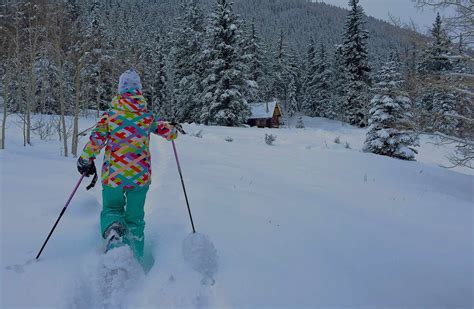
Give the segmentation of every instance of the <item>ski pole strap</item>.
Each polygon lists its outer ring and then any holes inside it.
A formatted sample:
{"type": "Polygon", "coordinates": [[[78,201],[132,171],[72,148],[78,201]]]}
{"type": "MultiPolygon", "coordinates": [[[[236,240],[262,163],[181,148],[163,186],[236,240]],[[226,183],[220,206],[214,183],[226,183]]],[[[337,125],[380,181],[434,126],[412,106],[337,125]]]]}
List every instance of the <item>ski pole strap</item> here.
{"type": "Polygon", "coordinates": [[[98,179],[97,171],[95,171],[93,178],[91,182],[86,188],[86,190],[89,190],[95,186],[98,179]]]}

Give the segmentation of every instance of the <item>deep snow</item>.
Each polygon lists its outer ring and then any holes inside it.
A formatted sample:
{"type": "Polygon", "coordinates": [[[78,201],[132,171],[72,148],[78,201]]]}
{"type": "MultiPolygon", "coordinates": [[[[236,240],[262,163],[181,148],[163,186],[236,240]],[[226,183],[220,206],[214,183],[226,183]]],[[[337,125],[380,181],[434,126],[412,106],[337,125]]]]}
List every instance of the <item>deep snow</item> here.
{"type": "MultiPolygon", "coordinates": [[[[365,131],[333,121],[305,118],[306,129],[272,129],[184,126],[189,133],[176,141],[192,211],[197,231],[208,236],[215,247],[219,265],[205,264],[194,271],[192,259],[182,257],[191,229],[171,144],[156,136],[151,143],[153,161],[153,181],[146,204],[146,238],[148,250],[154,254],[155,265],[147,275],[139,278],[121,296],[120,304],[128,308],[215,307],[250,308],[273,307],[297,308],[304,307],[401,307],[406,308],[473,307],[473,245],[473,170],[441,168],[448,163],[444,157],[451,150],[445,146],[435,146],[425,137],[416,162],[408,162],[361,152],[365,131]],[[212,270],[216,284],[203,286],[199,268],[212,270]],[[274,146],[265,145],[265,133],[278,136],[274,146]],[[191,136],[202,129],[202,138],[191,136]],[[339,135],[341,144],[333,143],[339,135]],[[224,141],[229,135],[234,142],[224,141]],[[347,140],[351,149],[343,147],[347,140]]],[[[35,136],[33,147],[22,147],[21,130],[14,124],[15,117],[8,119],[7,150],[0,152],[1,174],[1,308],[30,307],[82,307],[101,304],[100,296],[90,292],[88,283],[100,281],[102,277],[93,270],[101,258],[102,242],[99,235],[100,183],[91,191],[85,191],[86,182],[82,185],[38,262],[32,261],[78,178],[74,158],[59,157],[60,145],[57,141],[42,142],[35,136]]],[[[87,129],[94,119],[83,119],[80,126],[87,129]]]]}

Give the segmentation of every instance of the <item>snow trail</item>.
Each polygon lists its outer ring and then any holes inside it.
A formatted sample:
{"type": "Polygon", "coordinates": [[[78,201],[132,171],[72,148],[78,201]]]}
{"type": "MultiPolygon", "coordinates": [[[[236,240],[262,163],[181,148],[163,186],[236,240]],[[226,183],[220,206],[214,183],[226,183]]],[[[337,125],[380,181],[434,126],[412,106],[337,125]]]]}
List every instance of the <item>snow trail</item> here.
{"type": "MultiPolygon", "coordinates": [[[[150,148],[152,155],[152,183],[148,193],[145,208],[145,242],[155,259],[155,264],[142,282],[140,288],[130,295],[130,308],[139,307],[153,307],[159,304],[163,307],[178,308],[206,308],[213,307],[213,292],[209,287],[202,284],[203,279],[203,273],[189,265],[184,258],[183,253],[185,239],[190,236],[191,228],[178,172],[170,143],[161,138],[153,136],[150,148]]],[[[217,269],[217,261],[216,266],[208,268],[212,277],[217,269]]],[[[186,183],[186,171],[183,171],[186,183]]],[[[207,257],[201,255],[201,260],[207,257]]],[[[179,142],[176,143],[179,149],[179,142]]]]}
{"type": "Polygon", "coordinates": [[[90,256],[84,265],[84,277],[79,281],[76,289],[77,293],[73,296],[69,307],[76,308],[127,308],[127,297],[133,290],[139,281],[144,277],[144,273],[141,267],[136,260],[132,252],[128,246],[121,246],[97,257],[90,256]]]}

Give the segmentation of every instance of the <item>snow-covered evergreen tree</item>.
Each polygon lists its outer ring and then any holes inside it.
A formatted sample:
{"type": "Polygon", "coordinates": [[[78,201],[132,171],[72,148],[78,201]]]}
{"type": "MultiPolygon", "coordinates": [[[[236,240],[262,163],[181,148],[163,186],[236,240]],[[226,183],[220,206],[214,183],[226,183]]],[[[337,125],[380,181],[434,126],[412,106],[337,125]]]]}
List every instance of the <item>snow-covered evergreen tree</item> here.
{"type": "Polygon", "coordinates": [[[289,66],[289,56],[288,47],[286,43],[284,34],[282,29],[275,49],[272,53],[273,56],[272,77],[271,87],[274,98],[275,97],[282,101],[284,101],[286,97],[288,77],[287,73],[288,73],[287,69],[289,66]]]}
{"type": "Polygon", "coordinates": [[[435,21],[431,30],[431,34],[434,42],[430,42],[427,47],[424,51],[421,61],[419,65],[419,72],[423,74],[438,73],[451,70],[453,66],[450,59],[450,47],[451,43],[449,38],[444,28],[442,20],[439,13],[438,13],[435,21]]]}
{"type": "Polygon", "coordinates": [[[346,114],[346,120],[350,123],[362,127],[367,126],[367,115],[368,107],[370,82],[367,46],[368,33],[365,29],[365,25],[363,8],[359,4],[359,0],[350,0],[351,9],[348,15],[344,26],[343,43],[342,49],[344,62],[346,69],[346,78],[347,82],[345,92],[345,99],[344,106],[346,114]]]}
{"type": "Polygon", "coordinates": [[[422,83],[422,87],[418,87],[419,97],[417,103],[419,117],[419,122],[422,130],[429,132],[441,132],[445,134],[455,135],[460,118],[458,113],[460,109],[459,105],[465,89],[460,91],[460,87],[463,83],[452,74],[454,70],[459,70],[462,76],[462,67],[458,61],[464,57],[456,57],[451,50],[452,46],[443,24],[439,12],[431,30],[432,42],[428,42],[426,47],[422,55],[418,68],[418,74],[420,78],[417,82],[422,83]]]}
{"type": "Polygon", "coordinates": [[[334,119],[344,120],[345,115],[343,107],[344,107],[345,92],[346,76],[346,68],[344,64],[343,54],[342,49],[342,45],[336,45],[332,62],[331,89],[331,101],[329,114],[334,115],[334,119]]]}
{"type": "Polygon", "coordinates": [[[302,118],[302,116],[300,116],[297,118],[297,122],[295,126],[297,128],[304,129],[305,127],[304,122],[302,118]]]}
{"type": "Polygon", "coordinates": [[[412,132],[410,120],[411,101],[407,93],[403,91],[401,87],[403,82],[400,70],[401,65],[394,53],[388,61],[377,74],[377,83],[374,90],[375,94],[371,102],[372,107],[370,111],[369,126],[364,147],[364,151],[370,152],[406,160],[414,160],[415,156],[417,152],[414,147],[418,145],[416,135],[412,132]]]}
{"type": "Polygon", "coordinates": [[[295,51],[290,48],[288,61],[286,69],[286,78],[288,82],[284,103],[286,112],[286,117],[289,118],[299,111],[298,108],[298,96],[300,87],[299,82],[300,77],[299,74],[298,62],[295,51]]]}
{"type": "Polygon", "coordinates": [[[85,25],[85,40],[88,42],[87,47],[81,47],[88,50],[81,61],[84,67],[81,71],[84,86],[82,92],[85,99],[90,102],[90,108],[95,108],[99,111],[107,108],[110,97],[110,92],[113,83],[111,75],[107,69],[110,65],[112,48],[105,36],[106,29],[105,16],[105,5],[103,1],[93,0],[88,9],[90,13],[84,21],[85,25]]]}
{"type": "Polygon", "coordinates": [[[304,106],[304,110],[306,115],[313,117],[322,117],[322,110],[321,103],[319,100],[319,91],[318,87],[321,61],[319,60],[320,54],[315,49],[315,54],[313,62],[309,64],[312,65],[308,69],[308,73],[312,75],[307,76],[308,80],[306,86],[306,93],[307,99],[304,106]]]}
{"type": "Polygon", "coordinates": [[[242,48],[243,57],[246,67],[245,74],[247,81],[248,94],[246,98],[248,102],[256,102],[264,99],[263,89],[266,85],[265,80],[265,51],[261,44],[261,39],[255,27],[255,20],[253,20],[251,24],[245,29],[243,37],[242,48]]]}
{"type": "Polygon", "coordinates": [[[295,75],[291,75],[290,77],[290,81],[288,87],[287,106],[286,111],[286,115],[288,118],[293,116],[294,114],[298,112],[298,100],[297,96],[298,92],[297,85],[297,79],[295,75]]]}
{"type": "Polygon", "coordinates": [[[316,74],[316,65],[315,67],[316,59],[316,52],[314,40],[315,39],[311,38],[308,45],[305,60],[303,61],[303,65],[302,69],[303,73],[301,95],[301,106],[300,110],[309,115],[311,115],[312,105],[314,101],[311,91],[311,83],[313,78],[316,74]]]}
{"type": "Polygon", "coordinates": [[[203,82],[204,94],[203,99],[204,103],[201,121],[208,123],[229,126],[238,126],[246,123],[247,119],[250,114],[250,109],[244,95],[246,85],[245,72],[245,65],[240,53],[241,39],[238,27],[238,17],[233,13],[231,4],[226,0],[217,0],[211,19],[206,68],[208,68],[206,77],[203,82]]]}
{"type": "Polygon", "coordinates": [[[175,69],[174,70],[174,96],[177,120],[181,122],[201,122],[202,101],[200,96],[202,92],[201,80],[203,79],[203,42],[205,38],[205,34],[204,15],[199,6],[199,0],[190,0],[182,6],[182,12],[176,21],[177,24],[174,36],[175,36],[173,53],[175,69]]]}
{"type": "Polygon", "coordinates": [[[434,131],[439,131],[445,134],[456,136],[457,127],[461,118],[458,114],[457,107],[459,99],[458,94],[454,90],[447,87],[436,89],[432,97],[432,113],[431,118],[434,131]]]}
{"type": "Polygon", "coordinates": [[[143,88],[143,93],[148,103],[148,109],[157,114],[162,105],[167,105],[170,98],[168,91],[168,86],[167,79],[168,81],[167,71],[165,65],[166,62],[164,50],[165,48],[163,40],[160,37],[158,33],[152,33],[149,40],[144,45],[144,50],[140,57],[140,66],[142,75],[141,76],[143,88]]]}
{"type": "Polygon", "coordinates": [[[316,108],[317,106],[316,114],[319,116],[334,119],[335,115],[331,106],[331,73],[329,65],[325,46],[321,43],[319,50],[316,62],[317,62],[316,66],[317,70],[316,74],[313,77],[314,81],[312,84],[314,88],[309,91],[313,94],[314,99],[317,103],[316,108]]]}

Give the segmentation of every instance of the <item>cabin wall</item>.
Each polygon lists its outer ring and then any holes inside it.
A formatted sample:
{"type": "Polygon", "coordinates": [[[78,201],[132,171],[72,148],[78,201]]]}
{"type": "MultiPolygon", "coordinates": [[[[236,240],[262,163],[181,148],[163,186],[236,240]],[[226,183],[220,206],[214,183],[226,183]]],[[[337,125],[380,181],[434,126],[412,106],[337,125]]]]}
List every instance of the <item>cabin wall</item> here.
{"type": "Polygon", "coordinates": [[[277,106],[274,111],[272,118],[249,119],[247,123],[251,126],[256,126],[260,128],[266,128],[264,127],[273,128],[278,128],[280,127],[280,123],[281,113],[279,107],[277,106]]]}

